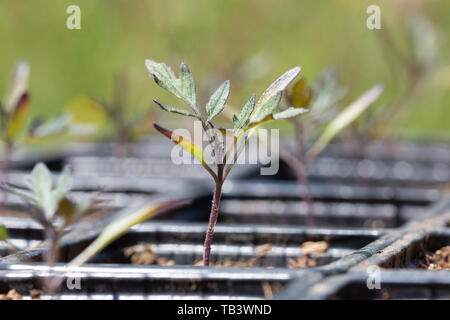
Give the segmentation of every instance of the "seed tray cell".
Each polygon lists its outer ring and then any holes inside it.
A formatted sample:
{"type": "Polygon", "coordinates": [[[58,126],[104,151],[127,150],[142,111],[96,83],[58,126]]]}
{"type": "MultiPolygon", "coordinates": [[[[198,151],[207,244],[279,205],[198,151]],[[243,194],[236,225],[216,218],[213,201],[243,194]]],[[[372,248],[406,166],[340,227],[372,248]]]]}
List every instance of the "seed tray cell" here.
{"type": "MultiPolygon", "coordinates": [[[[400,188],[389,186],[372,186],[338,185],[315,183],[310,185],[310,193],[312,198],[317,201],[341,201],[371,203],[387,203],[403,205],[423,206],[428,205],[441,199],[442,195],[438,190],[426,188],[416,188],[410,187],[400,188]]],[[[299,186],[298,183],[289,181],[275,182],[270,180],[254,182],[234,181],[230,180],[225,182],[223,190],[223,197],[243,199],[256,199],[297,200],[303,198],[306,191],[304,186],[299,186]]]]}
{"type": "Polygon", "coordinates": [[[367,272],[355,272],[329,277],[322,282],[318,282],[305,289],[299,281],[294,283],[277,297],[280,299],[296,299],[319,300],[327,299],[344,300],[397,299],[427,299],[446,300],[450,299],[450,277],[448,272],[401,271],[387,271],[383,270],[380,274],[379,290],[376,288],[374,283],[367,272]],[[367,284],[369,280],[370,289],[367,284]]]}
{"type": "MultiPolygon", "coordinates": [[[[398,222],[397,207],[390,204],[371,204],[344,202],[321,202],[317,201],[312,204],[312,211],[316,225],[330,227],[359,227],[371,229],[372,228],[379,229],[396,227],[398,222]]],[[[220,216],[221,220],[231,223],[274,223],[286,225],[305,225],[308,211],[308,206],[306,202],[302,201],[260,200],[247,200],[225,199],[221,203],[221,209],[220,216]]]]}
{"type": "Polygon", "coordinates": [[[313,162],[308,164],[307,171],[311,180],[319,180],[352,181],[359,182],[370,181],[371,183],[394,184],[428,185],[446,183],[450,181],[450,165],[445,162],[423,163],[408,161],[393,161],[345,159],[338,159],[330,157],[319,157],[313,162]]]}
{"type": "MultiPolygon", "coordinates": [[[[92,265],[88,264],[79,268],[74,272],[61,265],[56,266],[54,275],[65,278],[72,277],[80,278],[81,290],[69,290],[64,284],[60,293],[60,298],[82,299],[86,298],[117,299],[137,298],[144,299],[170,296],[176,298],[212,299],[225,297],[229,299],[246,298],[270,298],[285,287],[293,278],[293,274],[284,269],[240,268],[218,268],[208,269],[200,267],[172,267],[138,266],[129,267],[102,265],[92,265]]],[[[40,288],[41,279],[49,276],[48,269],[45,265],[36,264],[34,265],[15,265],[13,270],[8,270],[12,267],[3,265],[0,271],[0,292],[7,292],[10,288],[14,288],[20,293],[26,296],[30,289],[40,288]]],[[[304,277],[306,282],[320,278],[319,274],[310,273],[302,275],[298,272],[297,277],[304,277]]]]}

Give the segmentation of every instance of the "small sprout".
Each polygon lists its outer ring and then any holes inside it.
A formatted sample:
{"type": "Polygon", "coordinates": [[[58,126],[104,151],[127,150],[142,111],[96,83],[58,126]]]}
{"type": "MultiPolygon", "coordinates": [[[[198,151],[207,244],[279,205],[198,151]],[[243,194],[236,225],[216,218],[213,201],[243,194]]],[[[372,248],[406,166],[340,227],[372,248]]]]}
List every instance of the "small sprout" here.
{"type": "Polygon", "coordinates": [[[291,118],[295,127],[296,147],[294,154],[281,149],[280,155],[285,161],[295,172],[299,183],[305,186],[305,193],[304,197],[308,206],[307,215],[307,222],[310,226],[314,224],[314,220],[312,212],[312,200],[310,195],[308,179],[306,171],[307,161],[312,159],[318,155],[328,144],[333,138],[366,110],[381,94],[383,90],[381,85],[377,85],[365,93],[343,110],[339,111],[337,103],[345,96],[347,90],[338,84],[338,72],[334,69],[330,69],[321,74],[312,88],[309,88],[303,78],[297,81],[288,92],[286,96],[286,103],[289,107],[285,112],[290,113],[300,109],[301,110],[305,108],[309,110],[303,119],[299,118],[291,118]],[[318,137],[309,150],[306,150],[306,144],[308,139],[316,128],[320,128],[322,131],[318,133],[318,137]]]}
{"type": "MultiPolygon", "coordinates": [[[[43,227],[47,244],[46,262],[51,269],[58,260],[59,252],[59,244],[62,237],[72,225],[78,221],[84,216],[98,209],[99,202],[95,197],[91,197],[77,203],[73,202],[69,197],[69,193],[72,185],[72,175],[70,167],[66,166],[55,184],[53,184],[51,173],[43,163],[38,163],[33,169],[28,179],[26,180],[27,188],[22,188],[14,185],[8,184],[3,185],[7,191],[20,197],[29,207],[31,217],[43,227]]],[[[52,296],[57,288],[58,281],[50,278],[45,281],[46,291],[52,296]]]]}
{"type": "Polygon", "coordinates": [[[157,105],[166,111],[186,116],[193,117],[201,122],[204,131],[208,137],[209,143],[212,148],[213,164],[205,160],[206,148],[197,145],[185,138],[174,133],[170,130],[154,124],[155,129],[170,139],[184,150],[192,154],[203,166],[215,181],[215,190],[210,215],[209,225],[206,234],[204,247],[203,266],[209,266],[211,244],[218,213],[223,184],[250,137],[258,126],[274,120],[294,117],[307,111],[303,109],[293,109],[279,110],[279,106],[284,90],[300,71],[300,67],[296,67],[288,71],[269,86],[256,102],[254,94],[247,101],[239,114],[232,117],[233,123],[233,129],[216,128],[211,121],[224,110],[230,91],[230,82],[226,81],[215,90],[205,107],[204,113],[197,104],[194,78],[185,63],[181,64],[178,78],[169,66],[164,63],[160,63],[146,59],[145,64],[150,74],[158,85],[178,97],[187,107],[180,107],[166,106],[154,99],[157,105]],[[219,137],[224,134],[233,137],[231,146],[225,145],[219,137]]]}
{"type": "Polygon", "coordinates": [[[401,89],[397,95],[382,106],[373,111],[358,124],[354,129],[355,140],[358,142],[362,153],[370,140],[381,139],[386,135],[391,124],[412,107],[416,97],[428,84],[442,63],[442,58],[439,50],[442,43],[440,31],[425,16],[417,15],[411,19],[405,29],[410,45],[406,49],[399,47],[393,39],[389,28],[385,27],[380,31],[380,42],[383,47],[382,50],[386,52],[387,66],[391,72],[392,76],[392,81],[401,89]],[[404,75],[401,79],[399,75],[404,75]]]}
{"type": "MultiPolygon", "coordinates": [[[[73,101],[67,108],[69,113],[79,122],[84,123],[87,121],[103,134],[106,130],[108,135],[112,135],[115,142],[115,155],[119,157],[124,157],[129,155],[129,147],[131,143],[142,138],[153,130],[152,123],[154,119],[153,110],[148,110],[141,112],[129,112],[127,107],[128,85],[128,81],[125,75],[119,74],[114,77],[113,92],[113,97],[109,102],[89,97],[80,97],[73,101]],[[86,115],[89,115],[89,119],[86,119],[86,115]]],[[[161,108],[166,108],[166,111],[177,112],[174,107],[160,105],[161,108]]]]}
{"type": "Polygon", "coordinates": [[[23,143],[31,141],[40,138],[58,135],[65,133],[73,129],[70,122],[70,117],[67,115],[62,115],[43,123],[37,119],[31,119],[32,126],[28,126],[28,120],[30,113],[30,95],[28,90],[30,69],[29,64],[25,61],[20,61],[15,68],[12,78],[8,87],[6,97],[0,104],[0,133],[2,137],[3,147],[2,172],[3,176],[2,182],[7,182],[7,178],[11,155],[17,147],[23,143]]]}

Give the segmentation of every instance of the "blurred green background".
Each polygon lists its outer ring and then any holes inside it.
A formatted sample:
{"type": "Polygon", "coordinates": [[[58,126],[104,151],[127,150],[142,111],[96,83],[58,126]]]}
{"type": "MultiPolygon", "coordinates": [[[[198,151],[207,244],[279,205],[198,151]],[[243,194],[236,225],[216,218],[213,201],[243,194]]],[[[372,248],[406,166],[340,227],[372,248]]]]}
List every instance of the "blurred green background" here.
{"type": "Polygon", "coordinates": [[[126,73],[131,83],[127,106],[131,111],[152,106],[151,98],[157,98],[168,103],[176,101],[150,80],[144,65],[144,58],[168,62],[176,70],[182,60],[188,64],[196,79],[200,101],[205,103],[214,89],[225,79],[232,79],[231,105],[242,105],[251,93],[259,94],[278,76],[295,65],[302,65],[302,74],[311,83],[323,69],[334,66],[340,70],[341,82],[350,89],[345,101],[349,102],[371,86],[381,81],[387,89],[377,104],[382,105],[397,98],[405,87],[405,72],[381,43],[378,30],[370,30],[366,27],[367,7],[374,3],[381,7],[382,28],[389,31],[397,46],[407,54],[410,49],[407,24],[417,14],[424,15],[435,26],[440,38],[439,59],[436,69],[408,106],[408,110],[393,126],[400,134],[422,138],[435,137],[448,139],[450,135],[450,45],[447,40],[450,27],[450,4],[448,0],[407,1],[343,0],[326,1],[274,0],[226,0],[133,1],[119,0],[1,0],[0,5],[0,89],[2,93],[14,63],[24,57],[31,63],[31,88],[33,112],[49,116],[59,112],[76,97],[85,94],[107,100],[112,96],[113,76],[119,72],[126,73]],[[67,30],[66,25],[66,8],[73,3],[81,7],[81,30],[67,30]]]}

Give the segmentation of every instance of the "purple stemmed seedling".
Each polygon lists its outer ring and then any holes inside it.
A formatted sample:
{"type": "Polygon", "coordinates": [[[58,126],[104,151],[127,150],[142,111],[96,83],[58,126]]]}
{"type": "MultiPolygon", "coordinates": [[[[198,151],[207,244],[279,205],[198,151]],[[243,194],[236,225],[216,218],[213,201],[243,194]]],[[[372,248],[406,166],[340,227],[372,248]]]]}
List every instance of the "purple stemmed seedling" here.
{"type": "Polygon", "coordinates": [[[257,101],[253,94],[244,105],[239,114],[233,116],[233,129],[227,129],[216,127],[211,121],[222,112],[226,104],[230,91],[230,81],[224,81],[211,96],[203,111],[199,108],[196,95],[196,85],[189,69],[185,63],[181,63],[179,77],[177,77],[170,67],[164,63],[160,63],[146,59],[145,64],[150,74],[158,85],[173,94],[185,104],[184,108],[166,105],[156,100],[153,101],[165,111],[192,118],[200,122],[204,133],[208,140],[208,146],[198,145],[170,130],[154,124],[155,129],[173,141],[185,151],[193,155],[213,178],[215,183],[215,188],[204,245],[203,266],[209,266],[211,247],[214,231],[218,216],[223,184],[228,176],[240,154],[245,147],[250,137],[258,126],[279,119],[291,118],[306,112],[304,108],[288,108],[281,110],[279,106],[284,90],[300,71],[300,67],[296,67],[286,72],[268,87],[257,101]],[[223,143],[227,137],[232,141],[229,145],[223,143]]]}

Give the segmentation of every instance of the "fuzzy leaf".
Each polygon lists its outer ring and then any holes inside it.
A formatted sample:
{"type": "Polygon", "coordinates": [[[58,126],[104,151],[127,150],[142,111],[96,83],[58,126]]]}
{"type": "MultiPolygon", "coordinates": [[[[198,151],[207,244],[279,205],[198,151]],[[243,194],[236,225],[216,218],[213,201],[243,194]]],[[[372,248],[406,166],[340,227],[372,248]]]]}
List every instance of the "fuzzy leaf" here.
{"type": "Polygon", "coordinates": [[[363,94],[356,100],[337,115],[334,120],[329,123],[322,134],[318,139],[313,146],[308,152],[308,157],[312,158],[319,154],[334,137],[337,134],[344,128],[358,117],[362,113],[380,96],[383,91],[383,85],[377,85],[372,88],[363,94]]]}
{"type": "Polygon", "coordinates": [[[165,209],[174,208],[187,204],[189,202],[182,200],[178,201],[169,201],[164,203],[148,205],[133,212],[129,213],[114,221],[106,227],[94,242],[93,242],[73,260],[69,263],[69,267],[79,266],[86,262],[107,246],[109,244],[127,232],[131,227],[140,223],[156,215],[165,209]]]}
{"type": "Polygon", "coordinates": [[[239,116],[233,116],[234,131],[235,130],[236,131],[240,130],[246,126],[249,120],[250,116],[254,109],[255,105],[255,94],[253,94],[245,104],[240,113],[239,116]]]}
{"type": "Polygon", "coordinates": [[[51,174],[47,167],[42,163],[38,163],[33,169],[31,175],[31,187],[33,191],[37,197],[37,202],[39,206],[42,210],[46,218],[48,219],[52,218],[57,208],[57,203],[53,202],[52,191],[52,181],[51,174]]]}
{"type": "Polygon", "coordinates": [[[229,95],[230,89],[230,81],[226,80],[212,95],[209,100],[206,106],[206,109],[208,117],[208,122],[212,119],[222,111],[225,106],[227,100],[229,95]]]}
{"type": "Polygon", "coordinates": [[[275,120],[281,119],[284,119],[291,118],[304,113],[308,112],[308,110],[303,108],[295,108],[291,107],[281,112],[272,115],[275,120]]]}
{"type": "Polygon", "coordinates": [[[250,120],[250,123],[257,123],[263,120],[268,116],[272,114],[272,113],[278,106],[281,100],[282,92],[278,92],[278,93],[274,95],[260,108],[254,112],[250,120]]]}
{"type": "Polygon", "coordinates": [[[347,94],[347,89],[339,85],[338,79],[339,75],[338,70],[334,68],[326,70],[320,74],[315,83],[313,87],[315,94],[310,104],[311,113],[314,115],[323,115],[328,109],[332,107],[347,94]]]}
{"type": "Polygon", "coordinates": [[[196,105],[196,89],[195,82],[191,73],[187,65],[183,62],[182,62],[180,66],[180,78],[181,86],[182,90],[190,101],[195,105],[196,105]]]}
{"type": "Polygon", "coordinates": [[[179,114],[186,116],[189,116],[197,118],[199,117],[195,114],[186,110],[171,106],[165,105],[154,99],[153,101],[162,109],[167,112],[169,112],[179,114]]]}
{"type": "Polygon", "coordinates": [[[99,206],[105,201],[103,201],[99,199],[97,194],[93,194],[93,195],[88,196],[84,199],[80,200],[77,205],[77,213],[81,215],[89,214],[99,208],[99,206]]]}
{"type": "Polygon", "coordinates": [[[70,191],[72,184],[72,170],[70,166],[66,165],[63,170],[58,179],[58,182],[56,187],[54,191],[54,196],[56,201],[58,202],[70,191]]]}
{"type": "Polygon", "coordinates": [[[153,77],[156,83],[161,87],[167,90],[186,103],[194,110],[196,114],[200,116],[200,112],[196,106],[195,93],[195,84],[191,74],[186,65],[182,62],[180,69],[180,79],[176,78],[175,74],[169,66],[164,63],[159,63],[148,59],[144,61],[149,72],[153,77]]]}
{"type": "Polygon", "coordinates": [[[47,167],[43,163],[39,162],[33,169],[31,173],[31,187],[34,192],[38,197],[42,197],[42,195],[46,193],[50,193],[52,187],[52,183],[51,174],[47,167]]]}
{"type": "Polygon", "coordinates": [[[31,137],[39,138],[66,133],[70,126],[71,118],[70,114],[63,114],[47,121],[45,123],[33,128],[30,132],[31,137]]]}
{"type": "Polygon", "coordinates": [[[16,66],[11,80],[9,86],[7,90],[8,94],[6,99],[4,102],[4,108],[7,113],[12,112],[15,110],[24,93],[28,92],[28,84],[29,80],[30,68],[28,62],[24,61],[20,61],[16,66]]]}
{"type": "MultiPolygon", "coordinates": [[[[255,112],[259,112],[259,109],[266,105],[269,100],[280,92],[284,90],[289,84],[298,74],[302,68],[298,67],[298,66],[290,70],[285,73],[271,84],[263,93],[259,99],[255,106],[255,112]]],[[[252,122],[254,121],[252,118],[252,122]]]]}

